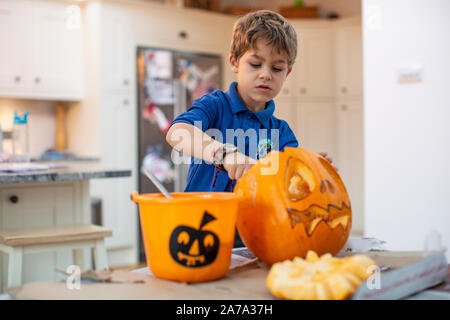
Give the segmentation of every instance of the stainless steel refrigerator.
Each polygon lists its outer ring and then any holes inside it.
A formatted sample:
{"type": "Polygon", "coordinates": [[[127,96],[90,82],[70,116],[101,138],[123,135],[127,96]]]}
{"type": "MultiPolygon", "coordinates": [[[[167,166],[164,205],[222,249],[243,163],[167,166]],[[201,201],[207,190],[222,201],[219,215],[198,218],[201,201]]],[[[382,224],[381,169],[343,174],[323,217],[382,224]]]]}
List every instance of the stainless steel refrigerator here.
{"type": "MultiPolygon", "coordinates": [[[[194,100],[206,94],[222,88],[222,58],[218,55],[145,47],[139,46],[137,50],[137,75],[138,139],[138,167],[140,171],[143,166],[155,175],[170,192],[184,192],[189,164],[175,164],[172,160],[172,148],[167,143],[165,138],[168,127],[175,117],[189,108],[194,100]]],[[[139,188],[139,193],[154,193],[159,192],[145,176],[138,174],[139,188]]],[[[144,249],[142,245],[142,240],[140,236],[140,260],[145,261],[144,249]]]]}

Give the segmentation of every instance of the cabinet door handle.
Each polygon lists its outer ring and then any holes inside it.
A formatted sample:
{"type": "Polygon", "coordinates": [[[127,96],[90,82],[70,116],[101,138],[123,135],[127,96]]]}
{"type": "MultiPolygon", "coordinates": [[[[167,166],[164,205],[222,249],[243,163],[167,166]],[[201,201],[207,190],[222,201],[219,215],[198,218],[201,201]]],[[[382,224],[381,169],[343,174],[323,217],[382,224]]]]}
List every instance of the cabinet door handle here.
{"type": "Polygon", "coordinates": [[[307,93],[307,89],[305,88],[301,88],[300,90],[301,94],[306,94],[307,93]]]}
{"type": "Polygon", "coordinates": [[[10,196],[9,200],[13,203],[16,204],[19,200],[19,199],[17,195],[14,195],[10,196]]]}
{"type": "Polygon", "coordinates": [[[38,84],[39,84],[41,80],[40,77],[36,77],[35,79],[35,83],[38,84]]]}
{"type": "Polygon", "coordinates": [[[124,79],[123,83],[126,87],[127,85],[128,87],[129,81],[128,79],[124,79]]]}
{"type": "Polygon", "coordinates": [[[342,87],[341,90],[342,93],[345,94],[347,93],[347,88],[346,87],[342,87]]]}
{"type": "Polygon", "coordinates": [[[343,104],[341,107],[342,112],[343,111],[346,111],[348,109],[347,105],[343,104]]]}
{"type": "Polygon", "coordinates": [[[21,81],[21,77],[20,76],[16,76],[14,80],[17,84],[18,83],[21,81]]]}
{"type": "Polygon", "coordinates": [[[178,35],[179,35],[180,38],[184,39],[188,38],[188,35],[186,31],[180,31],[178,35]]]}
{"type": "Polygon", "coordinates": [[[123,104],[126,106],[130,105],[129,104],[129,100],[128,99],[124,99],[123,104]]]}

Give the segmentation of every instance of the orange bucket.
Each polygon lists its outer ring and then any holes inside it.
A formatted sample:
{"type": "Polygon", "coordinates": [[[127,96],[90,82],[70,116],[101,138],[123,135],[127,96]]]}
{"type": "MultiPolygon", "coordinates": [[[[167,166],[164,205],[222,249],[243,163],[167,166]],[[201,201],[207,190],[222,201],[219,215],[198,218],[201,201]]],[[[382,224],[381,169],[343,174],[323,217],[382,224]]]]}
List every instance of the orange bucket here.
{"type": "Polygon", "coordinates": [[[228,270],[231,258],[231,251],[233,247],[238,202],[240,198],[238,194],[223,192],[208,192],[172,193],[173,198],[169,199],[158,193],[140,195],[136,192],[132,192],[131,198],[139,207],[141,227],[147,262],[150,269],[155,276],[164,279],[190,283],[214,280],[223,276],[228,270]]]}

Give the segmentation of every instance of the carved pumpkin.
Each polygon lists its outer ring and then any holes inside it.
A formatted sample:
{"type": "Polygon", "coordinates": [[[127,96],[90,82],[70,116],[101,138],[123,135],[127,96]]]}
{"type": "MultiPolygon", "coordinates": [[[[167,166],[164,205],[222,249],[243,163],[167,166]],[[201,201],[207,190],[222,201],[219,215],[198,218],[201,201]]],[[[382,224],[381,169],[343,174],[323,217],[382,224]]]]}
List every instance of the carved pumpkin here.
{"type": "Polygon", "coordinates": [[[304,258],[309,249],[320,255],[327,253],[337,254],[347,241],[351,227],[351,209],[349,197],[342,181],[334,168],[327,160],[317,153],[305,149],[287,147],[284,152],[273,151],[265,158],[260,160],[245,174],[241,177],[236,186],[236,192],[241,193],[245,199],[239,201],[237,223],[237,227],[241,238],[250,251],[261,260],[270,265],[274,263],[297,257],[304,258]]]}

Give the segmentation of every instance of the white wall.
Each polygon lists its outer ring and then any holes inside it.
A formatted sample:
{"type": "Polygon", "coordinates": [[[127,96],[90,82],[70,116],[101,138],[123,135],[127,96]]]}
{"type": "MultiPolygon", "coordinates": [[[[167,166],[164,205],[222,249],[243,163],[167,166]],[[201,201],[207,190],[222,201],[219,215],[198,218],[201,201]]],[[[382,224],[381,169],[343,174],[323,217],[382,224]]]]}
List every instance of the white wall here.
{"type": "Polygon", "coordinates": [[[422,250],[425,236],[434,229],[439,232],[446,247],[450,249],[450,62],[450,38],[448,32],[450,28],[450,0],[424,1],[420,0],[363,0],[363,22],[365,157],[365,234],[386,240],[389,249],[422,250]],[[397,69],[417,65],[423,65],[423,81],[409,84],[397,84],[397,69]]]}

